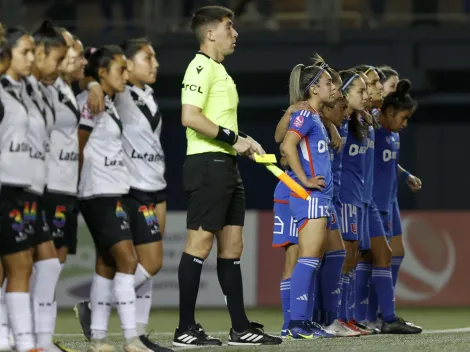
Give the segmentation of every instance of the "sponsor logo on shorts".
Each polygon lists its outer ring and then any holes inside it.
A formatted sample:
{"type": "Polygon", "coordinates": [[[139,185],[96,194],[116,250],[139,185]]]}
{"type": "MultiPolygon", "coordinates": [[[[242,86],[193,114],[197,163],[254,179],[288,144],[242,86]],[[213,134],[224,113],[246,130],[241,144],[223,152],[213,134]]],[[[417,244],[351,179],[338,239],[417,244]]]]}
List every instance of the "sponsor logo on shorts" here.
{"type": "Polygon", "coordinates": [[[143,215],[148,226],[151,227],[151,234],[153,235],[157,235],[159,231],[158,219],[157,218],[154,211],[154,206],[155,205],[151,204],[148,206],[143,205],[139,207],[138,211],[143,215]]]}
{"type": "Polygon", "coordinates": [[[116,208],[116,217],[122,221],[121,225],[121,229],[124,230],[129,229],[129,224],[127,218],[127,214],[122,207],[121,201],[117,201],[116,208]]]}

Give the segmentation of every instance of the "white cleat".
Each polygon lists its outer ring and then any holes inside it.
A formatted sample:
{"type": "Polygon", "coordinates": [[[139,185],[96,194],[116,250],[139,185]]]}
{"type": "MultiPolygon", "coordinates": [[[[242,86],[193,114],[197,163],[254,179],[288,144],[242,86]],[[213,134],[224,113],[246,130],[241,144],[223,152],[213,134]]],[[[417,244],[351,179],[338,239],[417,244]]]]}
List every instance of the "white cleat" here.
{"type": "Polygon", "coordinates": [[[335,320],[332,324],[326,327],[325,328],[326,331],[335,335],[338,337],[355,337],[360,336],[360,333],[352,330],[347,327],[346,325],[341,322],[337,320],[335,320]]]}
{"type": "Polygon", "coordinates": [[[94,339],[92,338],[89,343],[87,348],[87,352],[116,352],[116,348],[107,341],[107,339],[94,339]]]}
{"type": "Polygon", "coordinates": [[[152,352],[152,350],[151,350],[144,345],[141,341],[139,337],[135,337],[125,342],[124,347],[124,351],[127,352],[152,352]]]}

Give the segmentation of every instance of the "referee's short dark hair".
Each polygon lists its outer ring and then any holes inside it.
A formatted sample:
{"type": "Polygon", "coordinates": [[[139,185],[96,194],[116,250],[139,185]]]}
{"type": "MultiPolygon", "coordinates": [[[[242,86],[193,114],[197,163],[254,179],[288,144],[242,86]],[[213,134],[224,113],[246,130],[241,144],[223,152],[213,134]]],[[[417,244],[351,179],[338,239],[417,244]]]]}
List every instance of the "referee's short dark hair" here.
{"type": "Polygon", "coordinates": [[[192,31],[196,36],[199,42],[202,43],[204,40],[204,36],[201,30],[201,28],[207,25],[217,22],[222,22],[223,19],[227,17],[231,20],[235,17],[234,13],[229,9],[225,7],[219,6],[206,6],[198,9],[193,15],[190,26],[192,31]]]}

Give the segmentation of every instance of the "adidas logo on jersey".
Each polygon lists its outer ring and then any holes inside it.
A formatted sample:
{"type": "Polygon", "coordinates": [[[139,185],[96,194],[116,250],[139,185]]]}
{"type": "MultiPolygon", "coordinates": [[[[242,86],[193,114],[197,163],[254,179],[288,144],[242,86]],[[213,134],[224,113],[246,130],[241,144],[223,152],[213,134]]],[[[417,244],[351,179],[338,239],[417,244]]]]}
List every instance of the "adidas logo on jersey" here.
{"type": "Polygon", "coordinates": [[[337,289],[331,292],[331,294],[339,294],[337,295],[341,294],[341,290],[342,289],[338,288],[337,289]]]}
{"type": "Polygon", "coordinates": [[[296,298],[296,300],[305,301],[309,300],[308,299],[308,295],[306,294],[305,294],[301,296],[296,298]]]}

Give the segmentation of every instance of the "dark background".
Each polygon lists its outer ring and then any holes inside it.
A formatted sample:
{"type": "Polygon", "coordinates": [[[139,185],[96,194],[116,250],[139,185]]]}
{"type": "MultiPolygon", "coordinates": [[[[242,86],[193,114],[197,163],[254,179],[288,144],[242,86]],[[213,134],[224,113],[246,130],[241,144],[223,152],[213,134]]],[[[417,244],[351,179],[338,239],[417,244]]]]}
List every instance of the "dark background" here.
{"type": "MultiPolygon", "coordinates": [[[[336,26],[314,23],[308,17],[305,3],[310,0],[272,0],[277,29],[268,28],[268,18],[262,14],[252,19],[242,14],[236,21],[236,28],[239,32],[236,52],[223,63],[237,85],[240,98],[239,115],[239,128],[259,141],[268,153],[277,153],[278,148],[273,139],[274,129],[288,103],[288,79],[291,68],[298,63],[307,63],[313,52],[319,52],[332,67],[342,69],[361,64],[389,64],[399,71],[401,76],[412,80],[419,107],[401,138],[400,164],[423,180],[423,189],[417,196],[404,187],[398,189],[402,209],[438,209],[449,210],[469,208],[470,188],[468,157],[470,133],[469,113],[470,107],[470,0],[343,0],[340,16],[336,26]],[[371,1],[385,5],[382,12],[370,7],[371,1]]],[[[32,29],[45,17],[52,17],[57,25],[64,25],[80,37],[86,46],[119,43],[125,38],[146,34],[154,44],[160,64],[159,75],[155,87],[164,118],[162,138],[167,162],[167,175],[169,196],[168,205],[170,209],[185,209],[186,199],[182,189],[182,166],[184,162],[186,145],[184,128],[180,125],[180,87],[186,67],[198,49],[195,39],[187,30],[187,21],[181,12],[178,18],[170,18],[159,12],[145,13],[149,3],[155,4],[160,0],[122,0],[133,6],[132,22],[124,20],[119,8],[120,1],[115,1],[113,30],[106,30],[100,5],[103,1],[48,1],[0,0],[0,19],[10,25],[21,23],[32,29]]],[[[240,158],[240,168],[245,183],[247,207],[251,209],[270,209],[276,180],[264,167],[240,158]]],[[[164,7],[170,4],[169,0],[159,3],[164,7]]],[[[228,1],[236,5],[238,0],[228,1]]]]}

